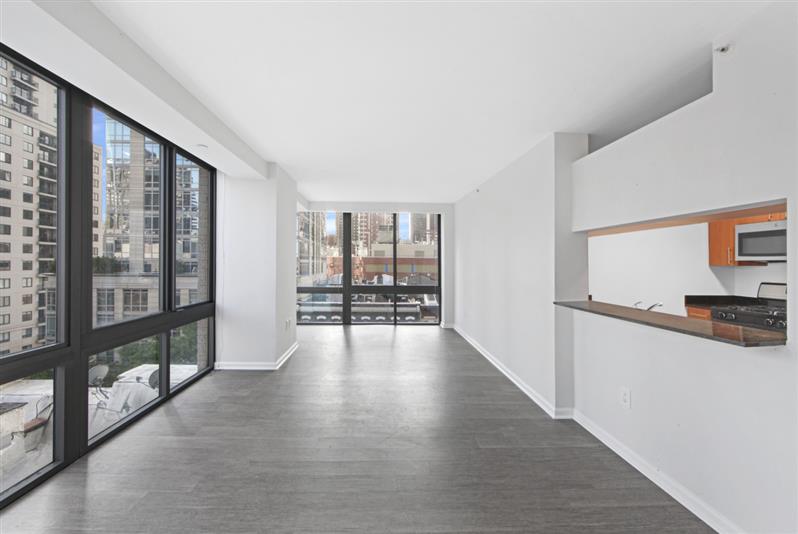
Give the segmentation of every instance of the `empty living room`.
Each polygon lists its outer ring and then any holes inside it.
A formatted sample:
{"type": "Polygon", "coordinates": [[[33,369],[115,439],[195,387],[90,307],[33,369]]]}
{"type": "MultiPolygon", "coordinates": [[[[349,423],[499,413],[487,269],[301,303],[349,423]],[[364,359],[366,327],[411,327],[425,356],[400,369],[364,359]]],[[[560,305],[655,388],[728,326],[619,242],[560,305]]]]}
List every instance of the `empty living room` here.
{"type": "Polygon", "coordinates": [[[798,278],[798,154],[798,1],[286,0],[0,0],[0,534],[513,533],[703,533],[798,534],[798,332],[792,322],[798,278]]]}

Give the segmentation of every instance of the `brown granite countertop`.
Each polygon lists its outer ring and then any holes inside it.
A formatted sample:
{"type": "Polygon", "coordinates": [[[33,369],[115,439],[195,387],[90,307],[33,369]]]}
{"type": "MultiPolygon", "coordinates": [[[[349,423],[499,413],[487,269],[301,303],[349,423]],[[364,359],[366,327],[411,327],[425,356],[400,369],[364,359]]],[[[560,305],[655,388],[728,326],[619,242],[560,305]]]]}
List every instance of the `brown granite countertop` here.
{"type": "Polygon", "coordinates": [[[644,325],[740,346],[745,347],[777,346],[786,344],[786,333],[782,332],[736,325],[718,321],[686,317],[595,301],[558,301],[553,304],[577,310],[598,314],[644,325]]]}

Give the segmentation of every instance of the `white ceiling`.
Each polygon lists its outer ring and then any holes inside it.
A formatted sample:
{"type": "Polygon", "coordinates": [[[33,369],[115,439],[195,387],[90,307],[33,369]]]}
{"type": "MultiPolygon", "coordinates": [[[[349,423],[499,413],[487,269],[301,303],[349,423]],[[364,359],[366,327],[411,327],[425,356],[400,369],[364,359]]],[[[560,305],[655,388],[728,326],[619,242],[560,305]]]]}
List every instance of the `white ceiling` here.
{"type": "Polygon", "coordinates": [[[711,41],[761,7],[755,3],[579,3],[459,2],[448,3],[172,2],[97,2],[97,7],[266,159],[277,161],[297,180],[300,192],[312,201],[453,202],[515,159],[551,131],[588,132],[604,143],[688,100],[706,84],[711,41]]]}

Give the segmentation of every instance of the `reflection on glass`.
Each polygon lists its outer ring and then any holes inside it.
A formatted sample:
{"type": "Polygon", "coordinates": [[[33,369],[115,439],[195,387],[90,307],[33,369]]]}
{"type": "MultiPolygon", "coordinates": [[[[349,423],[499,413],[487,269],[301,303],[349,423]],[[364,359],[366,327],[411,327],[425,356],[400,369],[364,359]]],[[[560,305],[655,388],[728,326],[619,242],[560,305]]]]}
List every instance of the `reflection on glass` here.
{"type": "Polygon", "coordinates": [[[397,324],[404,323],[408,324],[417,323],[438,323],[440,311],[438,299],[436,294],[414,294],[410,295],[397,295],[397,324]]]}
{"type": "Polygon", "coordinates": [[[343,226],[343,214],[334,212],[316,212],[300,211],[297,215],[297,287],[326,286],[342,286],[343,262],[340,236],[343,226]]]}
{"type": "Polygon", "coordinates": [[[393,296],[384,294],[352,294],[352,323],[369,324],[393,324],[394,320],[394,309],[393,296]]]}
{"type": "Polygon", "coordinates": [[[327,324],[341,324],[343,312],[342,307],[342,294],[297,293],[297,313],[296,324],[312,324],[316,323],[327,324]]]}
{"type": "Polygon", "coordinates": [[[53,383],[53,370],[49,370],[23,378],[0,384],[0,494],[53,461],[54,396],[53,383]]]}
{"type": "Polygon", "coordinates": [[[132,414],[158,397],[160,380],[160,336],[153,336],[90,356],[89,361],[88,381],[89,393],[88,400],[89,438],[93,437],[132,414]]]}
{"type": "Polygon", "coordinates": [[[392,286],[394,282],[393,261],[393,213],[352,213],[352,226],[351,230],[352,248],[352,285],[387,285],[392,286]]]}
{"type": "Polygon", "coordinates": [[[93,307],[93,323],[95,327],[124,321],[160,312],[160,222],[161,144],[99,110],[93,109],[92,219],[93,307]]]}
{"type": "Polygon", "coordinates": [[[175,304],[179,307],[209,301],[210,222],[210,171],[190,160],[178,154],[176,158],[176,175],[175,262],[176,284],[175,304]]]}
{"type": "Polygon", "coordinates": [[[204,319],[172,330],[170,342],[170,389],[178,385],[194,375],[198,372],[207,368],[209,364],[208,356],[209,338],[209,319],[204,319]]]}
{"type": "Polygon", "coordinates": [[[53,344],[57,341],[57,273],[59,210],[58,203],[62,182],[58,158],[58,88],[7,56],[0,55],[0,65],[5,65],[0,82],[0,126],[0,356],[53,344]]]}
{"type": "Polygon", "coordinates": [[[438,218],[436,214],[430,213],[400,213],[396,216],[398,221],[397,238],[397,285],[413,286],[418,285],[437,285],[439,280],[438,275],[438,218]]]}

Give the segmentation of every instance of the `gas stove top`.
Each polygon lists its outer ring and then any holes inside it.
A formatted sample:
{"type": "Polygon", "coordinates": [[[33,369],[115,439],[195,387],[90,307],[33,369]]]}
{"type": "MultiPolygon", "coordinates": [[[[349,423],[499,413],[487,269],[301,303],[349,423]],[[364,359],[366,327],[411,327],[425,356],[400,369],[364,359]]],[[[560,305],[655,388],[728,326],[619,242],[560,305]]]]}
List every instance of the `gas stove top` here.
{"type": "Polygon", "coordinates": [[[782,284],[761,284],[758,294],[758,302],[744,305],[720,305],[711,307],[711,314],[713,319],[752,327],[776,330],[785,330],[787,326],[786,300],[779,298],[774,298],[774,286],[777,286],[776,294],[780,295],[782,291],[786,297],[786,287],[782,284]]]}

